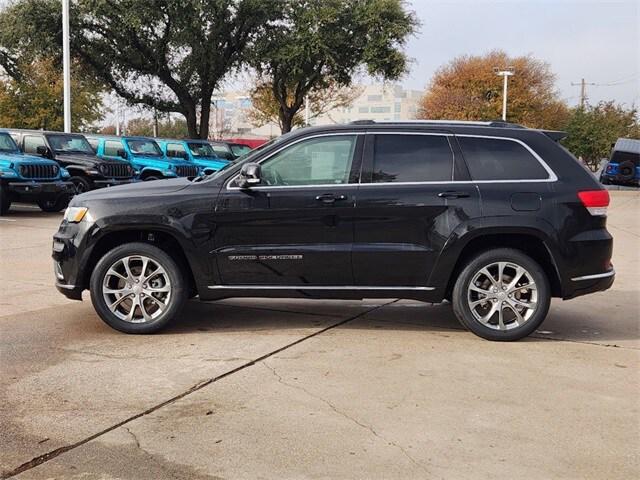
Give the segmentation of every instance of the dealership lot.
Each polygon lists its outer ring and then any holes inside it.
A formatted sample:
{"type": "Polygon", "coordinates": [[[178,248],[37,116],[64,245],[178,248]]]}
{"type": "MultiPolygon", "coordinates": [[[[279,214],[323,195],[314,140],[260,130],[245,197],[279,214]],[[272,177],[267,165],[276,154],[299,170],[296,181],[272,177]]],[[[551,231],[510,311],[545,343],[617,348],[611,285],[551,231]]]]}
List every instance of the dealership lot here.
{"type": "Polygon", "coordinates": [[[155,336],[129,336],[113,331],[100,321],[89,302],[71,302],[55,291],[50,257],[51,237],[62,217],[20,205],[0,220],[0,364],[0,469],[19,478],[357,478],[634,478],[640,470],[640,364],[640,191],[613,191],[608,226],[615,239],[613,260],[618,277],[611,290],[566,302],[554,300],[549,317],[537,333],[524,341],[508,344],[486,342],[460,328],[449,306],[395,300],[329,301],[231,299],[211,304],[191,302],[173,327],[155,336]]]}

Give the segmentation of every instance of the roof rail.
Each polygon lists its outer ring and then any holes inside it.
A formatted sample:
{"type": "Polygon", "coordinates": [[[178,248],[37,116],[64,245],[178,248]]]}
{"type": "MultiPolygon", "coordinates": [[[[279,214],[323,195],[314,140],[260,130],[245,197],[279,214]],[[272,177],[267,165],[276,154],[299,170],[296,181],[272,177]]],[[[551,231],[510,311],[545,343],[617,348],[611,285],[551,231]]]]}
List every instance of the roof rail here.
{"type": "Polygon", "coordinates": [[[427,125],[431,124],[438,125],[484,126],[506,128],[526,128],[518,124],[507,122],[501,120],[497,121],[476,121],[454,120],[392,120],[377,121],[369,119],[363,120],[356,120],[349,123],[355,125],[391,124],[422,124],[427,125]]]}

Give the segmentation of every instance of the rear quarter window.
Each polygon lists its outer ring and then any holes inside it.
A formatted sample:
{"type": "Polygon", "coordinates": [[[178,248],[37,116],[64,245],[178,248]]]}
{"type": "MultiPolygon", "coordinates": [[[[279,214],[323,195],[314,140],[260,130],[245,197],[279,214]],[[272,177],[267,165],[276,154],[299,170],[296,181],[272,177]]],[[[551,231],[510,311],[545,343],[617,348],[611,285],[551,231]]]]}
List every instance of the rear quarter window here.
{"type": "Polygon", "coordinates": [[[461,148],[472,179],[481,181],[500,180],[541,180],[549,178],[549,174],[535,156],[522,144],[513,140],[490,138],[457,136],[461,148]]]}

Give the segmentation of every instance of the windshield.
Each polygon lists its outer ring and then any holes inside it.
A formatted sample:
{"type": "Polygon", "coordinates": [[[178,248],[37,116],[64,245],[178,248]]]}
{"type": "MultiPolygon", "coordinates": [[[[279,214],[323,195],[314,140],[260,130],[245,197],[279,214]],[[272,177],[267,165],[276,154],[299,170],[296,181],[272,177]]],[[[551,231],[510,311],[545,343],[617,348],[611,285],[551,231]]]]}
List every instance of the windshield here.
{"type": "Polygon", "coordinates": [[[162,153],[159,146],[155,141],[147,139],[131,139],[126,141],[129,148],[134,155],[138,155],[153,156],[161,157],[162,153]]]}
{"type": "Polygon", "coordinates": [[[242,156],[246,154],[252,150],[249,146],[240,144],[235,144],[230,146],[233,154],[238,157],[242,156]]]}
{"type": "Polygon", "coordinates": [[[216,154],[213,148],[207,143],[188,143],[189,149],[194,157],[216,157],[216,154]]]}
{"type": "Polygon", "coordinates": [[[52,149],[57,153],[81,153],[94,155],[95,153],[93,149],[84,136],[72,135],[54,134],[56,135],[47,135],[47,138],[52,149]]]}
{"type": "Polygon", "coordinates": [[[14,153],[19,151],[18,147],[13,139],[9,134],[5,133],[0,133],[0,152],[9,152],[14,153]]]}

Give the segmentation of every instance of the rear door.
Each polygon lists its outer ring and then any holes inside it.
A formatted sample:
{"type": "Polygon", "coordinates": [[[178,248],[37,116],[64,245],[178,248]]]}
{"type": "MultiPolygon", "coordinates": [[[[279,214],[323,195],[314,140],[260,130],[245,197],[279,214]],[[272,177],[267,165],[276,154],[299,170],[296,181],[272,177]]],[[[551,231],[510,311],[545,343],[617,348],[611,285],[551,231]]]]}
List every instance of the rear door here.
{"type": "Polygon", "coordinates": [[[221,280],[224,285],[290,286],[308,285],[323,286],[339,286],[352,285],[351,251],[353,240],[353,213],[361,155],[362,134],[326,134],[294,141],[260,161],[262,184],[242,190],[232,178],[219,194],[215,214],[215,253],[221,280]]]}
{"type": "Polygon", "coordinates": [[[468,174],[452,136],[447,132],[391,132],[369,132],[365,145],[361,183],[357,197],[354,218],[355,226],[353,256],[354,279],[357,286],[429,287],[428,279],[440,252],[452,233],[466,222],[480,215],[480,202],[478,189],[469,179],[468,174]]]}

